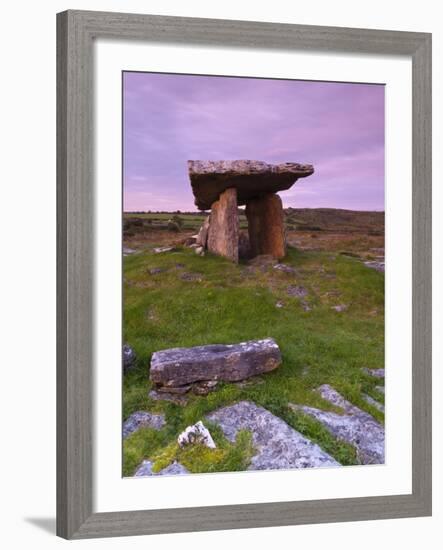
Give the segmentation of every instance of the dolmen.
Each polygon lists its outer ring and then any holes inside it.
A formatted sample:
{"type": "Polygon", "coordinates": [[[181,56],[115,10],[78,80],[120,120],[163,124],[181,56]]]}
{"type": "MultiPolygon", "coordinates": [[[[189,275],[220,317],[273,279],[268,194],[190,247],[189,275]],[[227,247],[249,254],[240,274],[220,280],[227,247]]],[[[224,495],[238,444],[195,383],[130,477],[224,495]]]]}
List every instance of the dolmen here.
{"type": "Polygon", "coordinates": [[[277,368],[282,362],[280,349],[273,338],[260,339],[236,344],[216,344],[199,346],[187,348],[175,348],[158,351],[152,354],[150,369],[150,379],[157,391],[171,393],[186,393],[195,385],[207,384],[214,385],[220,381],[231,382],[238,382],[254,376],[269,372],[277,368]]]}
{"type": "Polygon", "coordinates": [[[238,207],[244,205],[248,222],[249,248],[250,256],[270,255],[277,259],[283,258],[286,254],[283,207],[281,199],[276,193],[290,188],[297,180],[311,175],[315,171],[312,165],[291,162],[273,165],[261,161],[249,160],[217,161],[188,160],[188,171],[196,206],[201,210],[211,210],[210,216],[206,219],[197,238],[197,245],[213,253],[227,258],[235,262],[239,261],[239,222],[238,207]]]}

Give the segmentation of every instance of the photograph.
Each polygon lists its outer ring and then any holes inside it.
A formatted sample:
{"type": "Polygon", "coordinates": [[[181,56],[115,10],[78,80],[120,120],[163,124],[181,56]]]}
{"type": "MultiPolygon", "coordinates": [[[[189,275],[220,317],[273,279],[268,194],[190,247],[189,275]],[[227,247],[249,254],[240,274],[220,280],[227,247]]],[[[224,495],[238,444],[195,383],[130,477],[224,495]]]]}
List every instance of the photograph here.
{"type": "Polygon", "coordinates": [[[385,463],[385,86],[380,83],[335,82],[229,76],[122,71],[122,477],[139,477],[303,469],[377,466],[385,463]]]}

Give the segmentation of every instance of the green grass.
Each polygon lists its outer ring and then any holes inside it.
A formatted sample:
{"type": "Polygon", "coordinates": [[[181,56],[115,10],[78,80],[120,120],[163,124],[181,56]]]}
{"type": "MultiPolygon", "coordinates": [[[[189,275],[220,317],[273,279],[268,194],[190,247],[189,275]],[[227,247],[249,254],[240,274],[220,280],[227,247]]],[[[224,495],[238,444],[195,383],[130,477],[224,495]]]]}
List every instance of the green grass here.
{"type": "Polygon", "coordinates": [[[134,348],[137,356],[136,368],[125,376],[123,396],[123,415],[126,419],[135,410],[148,410],[166,413],[167,425],[161,432],[145,429],[130,436],[124,443],[124,475],[131,475],[140,461],[147,457],[162,466],[167,458],[178,459],[193,472],[210,471],[228,471],[224,468],[244,469],[250,457],[250,445],[241,436],[235,444],[228,443],[218,434],[220,447],[215,453],[199,446],[193,450],[181,451],[176,444],[177,435],[185,428],[221,406],[247,399],[265,407],[321,446],[343,464],[356,464],[355,448],[336,440],[317,421],[290,410],[287,403],[303,404],[336,411],[314,391],[320,384],[329,383],[345,397],[383,422],[384,415],[369,405],[361,395],[366,393],[383,403],[383,397],[374,388],[380,382],[363,373],[362,368],[382,368],[384,363],[384,276],[366,267],[355,258],[323,252],[300,252],[290,248],[284,262],[297,268],[297,276],[271,269],[252,272],[246,264],[235,265],[225,259],[209,255],[200,258],[190,249],[179,249],[175,252],[154,255],[148,251],[124,258],[124,340],[134,348]],[[185,407],[149,399],[149,363],[152,352],[171,347],[201,345],[211,343],[231,343],[266,337],[274,337],[281,349],[283,362],[278,369],[243,387],[224,383],[214,392],[205,397],[191,395],[185,407]],[[306,313],[299,300],[286,294],[289,285],[301,285],[309,291],[306,301],[312,309],[306,313]],[[183,272],[201,274],[201,282],[181,280],[183,272]],[[330,307],[345,303],[349,308],[340,314],[330,307]],[[147,271],[154,267],[165,268],[164,272],[154,275],[147,271]],[[283,308],[275,307],[277,300],[285,303],[283,308]]]}

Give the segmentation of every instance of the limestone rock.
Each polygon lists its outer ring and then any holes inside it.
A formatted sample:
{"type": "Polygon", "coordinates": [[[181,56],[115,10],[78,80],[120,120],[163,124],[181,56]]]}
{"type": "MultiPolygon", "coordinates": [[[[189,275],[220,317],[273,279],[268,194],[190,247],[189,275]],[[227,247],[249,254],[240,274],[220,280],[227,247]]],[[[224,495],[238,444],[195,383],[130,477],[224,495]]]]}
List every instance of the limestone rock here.
{"type": "Polygon", "coordinates": [[[218,384],[218,382],[213,380],[209,380],[207,381],[203,381],[192,385],[192,390],[195,395],[204,396],[211,392],[215,390],[218,384]]]}
{"type": "Polygon", "coordinates": [[[332,435],[355,446],[359,460],[363,464],[383,464],[385,460],[385,433],[384,429],[372,416],[353,405],[346,400],[335,390],[327,384],[323,384],[318,390],[323,399],[344,410],[344,414],[339,414],[334,412],[326,411],[307,406],[289,405],[296,410],[300,410],[316,419],[324,425],[332,435]]]}
{"type": "Polygon", "coordinates": [[[383,261],[365,261],[364,264],[365,265],[370,268],[374,269],[379,272],[385,272],[385,262],[383,261]]]}
{"type": "Polygon", "coordinates": [[[210,216],[207,216],[204,221],[198,233],[196,240],[197,245],[201,246],[204,250],[207,246],[208,235],[210,223],[210,216]]]}
{"type": "Polygon", "coordinates": [[[281,419],[265,409],[250,401],[243,401],[220,409],[208,415],[207,419],[219,425],[227,439],[234,443],[238,430],[249,430],[252,434],[253,444],[256,450],[256,454],[252,459],[248,470],[263,470],[301,468],[334,467],[341,466],[338,462],[325,452],[316,444],[307,439],[281,419]]]}
{"type": "Polygon", "coordinates": [[[281,263],[277,263],[272,267],[276,270],[287,273],[293,275],[297,275],[298,273],[298,271],[294,268],[286,264],[281,263]]]}
{"type": "Polygon", "coordinates": [[[151,381],[159,386],[172,387],[181,386],[205,380],[239,381],[255,375],[271,371],[278,367],[281,363],[281,353],[277,344],[271,337],[263,340],[257,340],[229,345],[219,344],[200,346],[188,348],[174,348],[160,351],[153,353],[151,360],[150,377],[151,381]]]}
{"type": "Polygon", "coordinates": [[[178,443],[180,447],[184,447],[188,445],[199,444],[203,445],[209,448],[216,448],[216,444],[215,444],[209,431],[200,420],[197,423],[193,425],[186,428],[178,437],[178,443]]]}
{"type": "Polygon", "coordinates": [[[370,396],[366,394],[364,394],[363,397],[368,404],[369,404],[381,412],[383,412],[384,414],[385,410],[384,405],[377,401],[373,398],[370,396]]]}
{"type": "Polygon", "coordinates": [[[128,372],[130,370],[135,366],[135,362],[136,356],[134,351],[129,345],[125,344],[123,346],[123,369],[124,373],[128,372]]]}
{"type": "Polygon", "coordinates": [[[134,432],[143,427],[147,427],[158,430],[162,429],[165,424],[165,419],[164,415],[158,414],[153,414],[149,412],[143,411],[137,411],[129,416],[127,420],[123,424],[123,438],[127,437],[134,432]]]}
{"type": "Polygon", "coordinates": [[[364,369],[363,367],[363,371],[370,376],[377,378],[384,378],[385,376],[385,369],[381,368],[377,369],[369,369],[365,367],[364,369]]]}
{"type": "Polygon", "coordinates": [[[238,204],[241,205],[254,198],[263,194],[276,192],[288,189],[300,178],[306,177],[314,173],[313,165],[302,164],[290,162],[276,165],[254,160],[213,161],[191,160],[187,164],[192,188],[195,198],[195,203],[199,209],[204,210],[209,209],[214,202],[218,200],[221,193],[231,187],[236,187],[238,194],[238,204]]]}
{"type": "Polygon", "coordinates": [[[264,255],[270,255],[275,258],[279,259],[284,257],[286,253],[284,216],[281,198],[275,194],[267,194],[257,198],[253,199],[248,202],[245,210],[248,221],[248,227],[251,256],[264,255]]]}
{"type": "Polygon", "coordinates": [[[235,262],[238,262],[239,225],[237,203],[237,192],[235,188],[227,188],[212,205],[207,241],[207,247],[209,251],[217,255],[223,256],[235,262]]]}
{"type": "Polygon", "coordinates": [[[162,253],[174,251],[174,247],[169,247],[165,246],[167,247],[158,247],[153,249],[153,252],[157,254],[162,253]]]}
{"type": "Polygon", "coordinates": [[[157,473],[152,472],[153,463],[148,460],[144,460],[138,468],[134,475],[136,477],[154,476],[163,475],[184,475],[190,473],[183,465],[175,461],[157,473]]]}
{"type": "Polygon", "coordinates": [[[331,306],[331,310],[332,309],[340,313],[341,312],[346,311],[348,309],[348,305],[344,304],[338,304],[340,305],[331,306]]]}
{"type": "Polygon", "coordinates": [[[305,298],[308,294],[308,293],[307,289],[302,286],[298,285],[294,286],[289,286],[287,289],[287,294],[290,296],[298,298],[305,298]]]}

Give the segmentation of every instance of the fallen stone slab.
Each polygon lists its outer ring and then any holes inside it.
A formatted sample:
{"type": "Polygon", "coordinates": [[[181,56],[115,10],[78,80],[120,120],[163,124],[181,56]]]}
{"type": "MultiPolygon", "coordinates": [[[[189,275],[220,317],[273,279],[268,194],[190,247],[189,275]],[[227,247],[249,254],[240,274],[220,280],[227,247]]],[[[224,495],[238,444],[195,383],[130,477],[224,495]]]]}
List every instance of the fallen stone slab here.
{"type": "Polygon", "coordinates": [[[274,370],[281,364],[281,354],[277,343],[271,338],[256,340],[234,344],[218,344],[199,346],[188,348],[175,348],[154,352],[151,359],[150,378],[153,383],[167,388],[181,386],[207,380],[234,382],[274,370]]]}
{"type": "Polygon", "coordinates": [[[311,407],[291,404],[290,407],[294,410],[300,410],[322,423],[332,435],[355,446],[358,458],[361,464],[383,464],[385,461],[385,432],[383,427],[369,414],[348,402],[335,390],[327,384],[318,387],[318,391],[323,399],[342,409],[345,414],[340,414],[311,407]]]}
{"type": "Polygon", "coordinates": [[[313,165],[290,162],[274,165],[254,160],[213,161],[195,160],[188,160],[188,170],[196,206],[201,210],[208,210],[224,191],[229,188],[237,188],[237,200],[239,205],[245,204],[250,200],[268,193],[274,193],[288,189],[300,178],[310,176],[314,171],[313,165]]]}
{"type": "Polygon", "coordinates": [[[127,420],[123,424],[123,438],[127,437],[134,432],[140,429],[140,428],[147,427],[158,430],[162,429],[165,424],[165,419],[164,415],[158,414],[153,414],[149,412],[143,411],[137,411],[130,415],[127,420]]]}
{"type": "Polygon", "coordinates": [[[152,472],[153,464],[150,460],[144,460],[135,472],[134,477],[156,476],[171,475],[183,475],[191,473],[180,463],[175,461],[163,469],[156,473],[152,472]]]}
{"type": "Polygon", "coordinates": [[[234,443],[238,430],[249,430],[252,434],[253,444],[257,452],[252,459],[248,470],[265,470],[303,468],[334,467],[341,466],[338,462],[325,452],[316,444],[304,437],[285,422],[267,410],[250,401],[243,401],[220,409],[208,415],[207,419],[219,425],[228,440],[234,443]]]}
{"type": "Polygon", "coordinates": [[[200,420],[195,424],[187,427],[178,437],[177,441],[180,447],[185,447],[189,445],[200,444],[213,449],[217,447],[208,429],[204,425],[200,420]]]}

